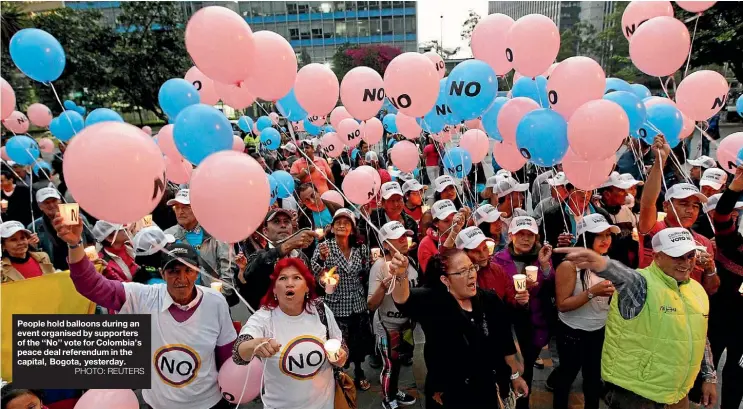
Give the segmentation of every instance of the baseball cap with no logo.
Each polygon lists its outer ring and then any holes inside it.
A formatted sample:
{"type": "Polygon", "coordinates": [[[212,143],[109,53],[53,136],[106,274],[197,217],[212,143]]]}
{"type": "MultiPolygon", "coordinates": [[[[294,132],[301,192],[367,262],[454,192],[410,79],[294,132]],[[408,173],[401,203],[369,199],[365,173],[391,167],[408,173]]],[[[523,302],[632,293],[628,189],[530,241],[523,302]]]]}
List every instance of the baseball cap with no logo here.
{"type": "Polygon", "coordinates": [[[456,208],[452,201],[447,199],[443,199],[435,202],[431,209],[432,215],[434,219],[442,220],[446,219],[449,215],[457,212],[456,208]]]}
{"type": "Polygon", "coordinates": [[[672,199],[685,199],[694,196],[698,198],[702,203],[706,203],[707,199],[694,185],[687,183],[677,183],[668,189],[665,195],[665,201],[669,201],[672,199]]]}
{"type": "Polygon", "coordinates": [[[523,230],[527,230],[535,234],[539,233],[538,227],[536,221],[533,217],[527,216],[517,216],[519,217],[514,217],[510,224],[508,232],[510,234],[514,234],[518,232],[523,230]]]}
{"type": "Polygon", "coordinates": [[[186,205],[190,205],[190,190],[188,189],[180,189],[176,194],[175,198],[173,199],[168,200],[166,204],[168,206],[172,206],[176,203],[178,203],[186,205]]]}
{"type": "Polygon", "coordinates": [[[679,228],[666,228],[655,234],[652,239],[652,247],[654,252],[661,252],[672,257],[680,257],[692,251],[699,250],[706,250],[705,247],[697,245],[691,233],[686,229],[678,227],[679,228]]]}
{"type": "Polygon", "coordinates": [[[709,186],[716,190],[718,190],[726,183],[727,179],[727,174],[724,170],[717,168],[710,168],[705,170],[701,178],[700,182],[700,186],[709,186]]]}

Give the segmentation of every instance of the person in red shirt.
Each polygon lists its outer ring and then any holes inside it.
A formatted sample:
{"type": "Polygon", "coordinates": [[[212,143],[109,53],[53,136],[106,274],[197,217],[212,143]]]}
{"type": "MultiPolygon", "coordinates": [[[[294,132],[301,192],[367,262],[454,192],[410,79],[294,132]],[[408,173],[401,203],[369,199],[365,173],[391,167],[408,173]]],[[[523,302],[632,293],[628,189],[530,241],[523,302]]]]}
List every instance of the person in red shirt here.
{"type": "Polygon", "coordinates": [[[422,273],[425,273],[428,263],[433,256],[439,253],[439,246],[444,242],[451,232],[452,224],[456,219],[466,220],[470,209],[463,208],[460,215],[455,206],[451,200],[445,199],[434,203],[431,210],[433,220],[432,227],[427,229],[425,237],[421,241],[418,248],[418,259],[422,273]]]}
{"type": "Polygon", "coordinates": [[[2,267],[1,274],[3,283],[38,277],[56,272],[47,254],[43,252],[34,252],[30,251],[29,244],[37,244],[40,239],[30,231],[24,228],[23,224],[17,221],[9,221],[0,224],[0,238],[2,246],[2,267]]]}
{"type": "Polygon", "coordinates": [[[428,144],[424,147],[423,152],[423,157],[426,168],[426,171],[430,182],[432,183],[439,175],[439,166],[440,156],[435,141],[429,136],[428,140],[428,144]]]}
{"type": "Polygon", "coordinates": [[[300,142],[306,156],[302,157],[294,162],[291,167],[290,174],[294,177],[300,180],[301,183],[312,183],[316,188],[319,195],[321,195],[329,189],[327,180],[335,184],[332,172],[326,160],[318,157],[314,156],[315,151],[312,142],[304,140],[300,142]],[[308,161],[307,157],[311,158],[311,162],[308,166],[308,161]]]}
{"type": "Polygon", "coordinates": [[[95,225],[92,231],[96,240],[100,246],[100,250],[98,256],[105,264],[102,274],[108,279],[126,282],[131,282],[139,267],[134,260],[134,251],[128,243],[129,239],[127,234],[122,225],[99,220],[95,225]]]}
{"type": "Polygon", "coordinates": [[[652,149],[656,156],[642,194],[638,230],[640,237],[640,251],[639,268],[644,268],[651,264],[653,260],[652,239],[657,233],[668,227],[682,227],[690,230],[696,242],[708,250],[701,253],[690,277],[702,284],[706,292],[710,295],[714,294],[720,286],[720,280],[717,275],[714,261],[715,251],[713,244],[709,239],[691,230],[701,210],[702,204],[707,203],[707,198],[694,185],[686,183],[678,183],[667,188],[663,209],[666,215],[663,219],[659,220],[656,204],[661,189],[663,174],[663,166],[669,158],[671,149],[662,135],[657,135],[655,139],[652,149]]]}

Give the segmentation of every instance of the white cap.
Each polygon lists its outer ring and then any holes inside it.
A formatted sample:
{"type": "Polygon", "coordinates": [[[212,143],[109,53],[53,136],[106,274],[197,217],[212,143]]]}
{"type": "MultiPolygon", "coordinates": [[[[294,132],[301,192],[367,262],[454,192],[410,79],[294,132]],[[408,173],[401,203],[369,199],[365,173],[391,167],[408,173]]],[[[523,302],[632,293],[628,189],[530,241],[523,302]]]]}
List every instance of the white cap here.
{"type": "Polygon", "coordinates": [[[175,198],[173,199],[168,200],[166,204],[168,206],[173,206],[176,202],[182,204],[186,205],[190,205],[190,190],[188,189],[180,189],[176,194],[175,198]]]}
{"type": "Polygon", "coordinates": [[[373,151],[368,151],[365,155],[365,161],[367,162],[371,162],[375,161],[378,162],[378,155],[373,151]]]}
{"type": "Polygon", "coordinates": [[[54,198],[60,200],[61,200],[61,196],[57,189],[52,187],[47,187],[38,190],[36,194],[36,199],[37,203],[41,203],[50,198],[54,198]]]}
{"type": "Polygon", "coordinates": [[[718,190],[726,183],[727,179],[727,174],[724,170],[717,168],[709,168],[704,171],[700,181],[700,186],[709,186],[716,190],[718,190]]]}
{"type": "Polygon", "coordinates": [[[333,217],[333,221],[340,217],[344,217],[349,218],[354,226],[356,225],[356,218],[354,214],[351,210],[344,208],[339,208],[335,213],[333,217]]]}
{"type": "Polygon", "coordinates": [[[424,189],[424,186],[419,183],[416,179],[411,179],[407,181],[402,185],[402,189],[403,193],[407,193],[410,191],[419,191],[424,189]]]}
{"type": "Polygon", "coordinates": [[[511,177],[512,175],[513,174],[509,171],[505,169],[501,169],[496,172],[496,176],[498,176],[503,175],[507,177],[511,177]]]}
{"type": "Polygon", "coordinates": [[[132,244],[135,251],[135,255],[142,256],[146,256],[155,254],[164,249],[166,245],[175,242],[174,236],[170,234],[165,234],[158,226],[155,225],[143,228],[136,233],[132,240],[132,244]]]}
{"type": "Polygon", "coordinates": [[[403,196],[402,190],[400,186],[397,182],[387,182],[381,185],[381,197],[386,200],[390,198],[390,197],[394,195],[398,195],[403,196]]]}
{"type": "Polygon", "coordinates": [[[282,148],[292,153],[296,153],[297,149],[296,145],[295,145],[291,142],[290,142],[283,146],[282,147],[282,148]]]}
{"type": "Polygon", "coordinates": [[[386,240],[393,240],[398,239],[404,235],[413,236],[414,232],[410,230],[405,229],[404,225],[398,221],[392,221],[383,225],[379,230],[379,238],[380,242],[384,242],[386,240]]]}
{"type": "Polygon", "coordinates": [[[24,231],[29,234],[32,234],[32,232],[26,229],[24,225],[20,222],[16,221],[8,221],[0,224],[0,238],[8,238],[12,236],[19,231],[24,231]]]}
{"type": "Polygon", "coordinates": [[[601,188],[612,187],[616,187],[625,190],[637,184],[637,182],[628,181],[623,179],[621,175],[618,172],[614,171],[609,176],[606,182],[599,186],[601,188]]]}
{"type": "Polygon", "coordinates": [[[431,209],[432,215],[434,219],[443,220],[447,218],[448,216],[457,212],[456,208],[452,201],[447,199],[442,199],[434,203],[431,209]]]}
{"type": "Polygon", "coordinates": [[[499,220],[505,213],[499,211],[493,206],[489,204],[479,206],[475,211],[474,214],[475,225],[479,225],[482,223],[492,223],[499,220]]]}
{"type": "Polygon", "coordinates": [[[515,234],[522,230],[527,230],[535,234],[539,233],[538,227],[536,221],[533,217],[527,216],[519,216],[513,218],[510,224],[508,232],[510,234],[515,234]]]}
{"type": "Polygon", "coordinates": [[[708,156],[701,156],[696,159],[692,159],[686,161],[692,166],[697,167],[711,168],[716,167],[716,161],[712,158],[708,156]]]}
{"type": "Polygon", "coordinates": [[[576,227],[577,235],[581,235],[586,232],[595,233],[600,233],[609,230],[614,234],[619,234],[621,230],[618,226],[610,225],[604,216],[598,213],[594,213],[586,216],[579,220],[576,227]]]}
{"type": "Polygon", "coordinates": [[[116,231],[124,230],[123,224],[116,224],[101,220],[97,221],[92,230],[92,234],[97,242],[103,242],[103,240],[116,231]]]}
{"type": "MultiPolygon", "coordinates": [[[[708,199],[708,203],[704,204],[704,212],[707,213],[712,210],[715,210],[718,203],[722,195],[721,193],[710,196],[708,199]]],[[[735,205],[734,209],[737,210],[743,209],[743,201],[738,201],[735,205]]]]}
{"type": "Polygon", "coordinates": [[[637,181],[632,174],[628,173],[625,173],[620,175],[621,179],[626,182],[632,182],[634,186],[635,185],[644,185],[644,181],[637,181]]]}
{"type": "Polygon", "coordinates": [[[652,241],[652,248],[655,253],[661,252],[672,257],[679,257],[695,250],[707,249],[702,246],[697,245],[691,233],[685,228],[678,227],[676,228],[667,228],[660,231],[653,236],[652,241]]]}
{"type": "Polygon", "coordinates": [[[694,185],[687,183],[677,183],[669,188],[666,192],[665,197],[665,201],[669,201],[672,199],[684,199],[688,198],[692,196],[696,196],[702,203],[706,203],[707,199],[694,185]]]}
{"type": "Polygon", "coordinates": [[[568,184],[569,182],[564,172],[559,172],[552,178],[547,179],[547,183],[551,186],[553,187],[564,186],[568,184]]]}
{"type": "Polygon", "coordinates": [[[475,226],[466,228],[459,232],[459,233],[455,239],[455,245],[458,250],[467,249],[471,250],[476,248],[484,241],[488,239],[482,231],[482,230],[475,226]]]}
{"type": "Polygon", "coordinates": [[[451,176],[447,175],[443,175],[438,177],[434,180],[434,187],[436,191],[440,193],[444,191],[448,186],[455,186],[455,184],[454,180],[451,176]]]}
{"type": "Polygon", "coordinates": [[[513,192],[524,192],[528,189],[529,185],[527,183],[519,184],[517,180],[510,176],[506,178],[499,181],[495,188],[494,187],[494,191],[500,198],[513,192]]]}

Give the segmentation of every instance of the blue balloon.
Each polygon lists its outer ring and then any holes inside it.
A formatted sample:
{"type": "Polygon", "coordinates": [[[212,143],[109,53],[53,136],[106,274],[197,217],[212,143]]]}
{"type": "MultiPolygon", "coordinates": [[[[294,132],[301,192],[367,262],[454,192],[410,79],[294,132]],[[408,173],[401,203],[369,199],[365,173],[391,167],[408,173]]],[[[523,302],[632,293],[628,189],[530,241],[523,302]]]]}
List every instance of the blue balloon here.
{"type": "Polygon", "coordinates": [[[481,121],[483,127],[489,138],[502,142],[503,139],[499,132],[497,125],[497,118],[500,110],[509,99],[505,97],[497,97],[491,107],[483,115],[481,121]]]}
{"type": "Polygon", "coordinates": [[[81,115],[84,116],[86,113],[87,112],[85,107],[81,106],[76,106],[74,110],[75,111],[81,115]]]}
{"type": "Polygon", "coordinates": [[[453,125],[461,123],[463,121],[459,116],[452,112],[450,105],[448,103],[448,97],[447,78],[442,78],[439,83],[439,92],[436,103],[426,116],[426,121],[430,123],[435,124],[442,121],[446,125],[453,125]],[[440,121],[435,121],[432,117],[436,116],[440,121]]]}
{"type": "Polygon", "coordinates": [[[640,128],[638,132],[639,136],[647,143],[652,145],[654,138],[659,132],[663,134],[670,147],[674,149],[680,142],[679,136],[683,127],[683,117],[680,111],[674,106],[669,104],[662,103],[650,106],[646,109],[647,113],[646,121],[640,128]]]}
{"type": "Polygon", "coordinates": [[[639,84],[631,84],[630,86],[632,94],[633,93],[641,100],[648,97],[652,96],[652,95],[648,88],[643,85],[639,84]]]}
{"type": "Polygon", "coordinates": [[[45,169],[46,175],[51,175],[52,169],[50,164],[44,161],[40,161],[42,162],[36,162],[33,167],[32,169],[34,174],[38,176],[41,168],[45,169]]]}
{"type": "Polygon", "coordinates": [[[549,101],[547,91],[547,80],[544,76],[539,76],[534,79],[522,75],[514,84],[511,91],[513,97],[525,97],[533,100],[539,104],[543,108],[549,108],[549,101]]]}
{"type": "Polygon", "coordinates": [[[438,133],[442,131],[446,125],[444,121],[442,116],[437,115],[436,110],[436,105],[434,108],[422,118],[417,118],[416,120],[418,124],[425,132],[432,133],[438,133]]]}
{"type": "Polygon", "coordinates": [[[287,95],[278,100],[276,105],[278,109],[280,114],[285,117],[294,122],[299,121],[307,117],[307,113],[300,105],[297,100],[293,88],[287,95]]]}
{"type": "Polygon", "coordinates": [[[274,176],[272,175],[268,175],[267,174],[269,183],[270,191],[270,205],[273,205],[276,201],[278,197],[278,182],[274,176]]]}
{"type": "Polygon", "coordinates": [[[398,111],[398,109],[394,107],[390,101],[386,98],[384,98],[383,103],[381,110],[385,111],[389,114],[396,114],[398,111]]]}
{"type": "Polygon", "coordinates": [[[158,99],[160,106],[167,116],[171,118],[176,118],[181,111],[186,107],[200,103],[200,96],[198,91],[191,82],[181,78],[173,78],[168,80],[159,88],[158,99]]]}
{"type": "Polygon", "coordinates": [[[28,136],[24,135],[16,135],[9,139],[6,144],[6,153],[11,160],[21,165],[26,166],[34,164],[39,157],[40,151],[37,142],[28,136]]]}
{"type": "Polygon", "coordinates": [[[456,147],[448,150],[443,157],[443,164],[445,173],[461,179],[468,175],[472,168],[472,159],[470,154],[462,148],[456,147]]]}
{"type": "Polygon", "coordinates": [[[305,118],[304,121],[304,128],[306,132],[310,135],[315,136],[319,135],[322,129],[320,126],[317,126],[313,124],[312,123],[309,119],[305,118]]]}
{"type": "Polygon", "coordinates": [[[185,107],[176,117],[173,132],[174,141],[177,148],[184,158],[193,164],[198,165],[203,159],[212,154],[224,150],[231,150],[234,138],[231,125],[222,112],[212,106],[203,104],[196,104],[185,107]]]}
{"type": "Polygon", "coordinates": [[[736,110],[739,116],[743,117],[743,95],[740,95],[736,101],[736,110]]]}
{"type": "Polygon", "coordinates": [[[277,196],[282,199],[287,198],[291,196],[295,189],[295,182],[293,177],[288,172],[281,170],[272,173],[273,178],[275,178],[277,185],[277,196]]]}
{"type": "Polygon", "coordinates": [[[549,167],[557,165],[567,152],[569,145],[567,134],[567,123],[561,115],[550,109],[541,108],[530,112],[523,116],[516,129],[516,145],[523,156],[538,166],[549,167]]]}
{"type": "Polygon", "coordinates": [[[67,110],[61,114],[50,123],[50,131],[56,138],[64,142],[67,142],[74,136],[84,128],[84,119],[78,112],[67,110]]]}
{"type": "Polygon", "coordinates": [[[247,132],[251,132],[253,128],[254,124],[253,120],[250,117],[246,116],[241,116],[238,121],[238,126],[242,131],[247,132]]]}
{"type": "Polygon", "coordinates": [[[151,278],[147,281],[146,285],[152,285],[161,284],[165,284],[165,282],[163,279],[159,278],[151,278]]]}
{"type": "Polygon", "coordinates": [[[743,149],[742,149],[738,152],[737,156],[736,165],[738,166],[743,165],[743,149]]]}
{"type": "Polygon", "coordinates": [[[124,122],[123,118],[119,114],[114,111],[110,109],[104,108],[99,108],[94,110],[86,117],[85,122],[85,126],[89,126],[97,123],[104,122],[124,122]]]}
{"type": "Polygon", "coordinates": [[[604,95],[603,99],[611,101],[619,105],[626,113],[629,119],[629,124],[630,136],[638,137],[637,131],[645,122],[647,114],[646,113],[646,108],[642,101],[633,93],[625,91],[613,91],[604,95]]]}
{"type": "Polygon", "coordinates": [[[611,77],[606,79],[605,91],[604,92],[605,94],[610,92],[617,91],[622,91],[626,92],[633,93],[633,90],[629,83],[623,80],[618,78],[611,77]]]}
{"type": "Polygon", "coordinates": [[[64,50],[59,42],[55,37],[43,30],[31,28],[21,30],[15,33],[10,41],[9,48],[10,55],[14,63],[25,75],[37,81],[45,83],[53,81],[59,78],[65,67],[66,59],[64,50]]]}
{"type": "Polygon", "coordinates": [[[261,145],[269,150],[274,150],[278,149],[281,144],[281,137],[279,133],[280,132],[273,128],[266,128],[261,132],[260,137],[261,145]]]}
{"type": "Polygon", "coordinates": [[[336,132],[334,128],[330,125],[326,125],[322,127],[323,132],[327,134],[328,133],[332,132],[336,132]]]}
{"type": "Polygon", "coordinates": [[[383,126],[386,131],[390,133],[397,133],[396,120],[396,114],[389,114],[385,115],[382,122],[383,122],[383,126]]]}
{"type": "Polygon", "coordinates": [[[255,125],[256,123],[256,128],[260,131],[262,131],[267,128],[272,126],[273,123],[271,119],[267,116],[261,116],[256,120],[255,125]]]}
{"type": "Polygon", "coordinates": [[[70,100],[65,100],[63,103],[63,107],[68,110],[75,110],[76,106],[77,107],[76,103],[70,100]]]}
{"type": "Polygon", "coordinates": [[[495,72],[488,64],[479,60],[472,59],[459,63],[449,74],[446,87],[448,92],[447,101],[452,111],[464,120],[476,119],[484,113],[490,106],[497,95],[498,89],[498,80],[495,72]]]}

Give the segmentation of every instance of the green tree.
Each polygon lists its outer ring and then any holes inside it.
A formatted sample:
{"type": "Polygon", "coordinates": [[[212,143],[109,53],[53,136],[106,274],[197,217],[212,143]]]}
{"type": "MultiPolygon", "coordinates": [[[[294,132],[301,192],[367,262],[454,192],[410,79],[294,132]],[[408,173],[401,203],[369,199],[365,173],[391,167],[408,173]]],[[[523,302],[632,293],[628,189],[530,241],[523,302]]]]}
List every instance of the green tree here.
{"type": "Polygon", "coordinates": [[[607,27],[596,35],[597,47],[597,56],[603,67],[607,77],[616,77],[631,82],[651,84],[651,78],[647,76],[637,69],[629,58],[629,41],[623,36],[621,20],[622,15],[628,3],[624,2],[614,2],[615,8],[613,12],[606,17],[604,26],[607,27]]]}
{"type": "Polygon", "coordinates": [[[476,12],[470,8],[468,18],[463,23],[462,31],[460,33],[461,38],[468,41],[468,46],[471,42],[471,37],[475,27],[482,17],[476,12]]]}
{"type": "Polygon", "coordinates": [[[560,49],[556,60],[560,61],[573,56],[587,56],[600,61],[600,53],[601,49],[596,38],[597,32],[594,26],[587,22],[579,21],[571,27],[563,31],[560,36],[560,49]]]}
{"type": "Polygon", "coordinates": [[[340,81],[348,71],[357,66],[366,66],[373,69],[383,76],[386,69],[391,60],[403,52],[399,48],[385,45],[375,45],[353,46],[349,44],[344,44],[337,50],[332,59],[332,68],[340,81]]]}

